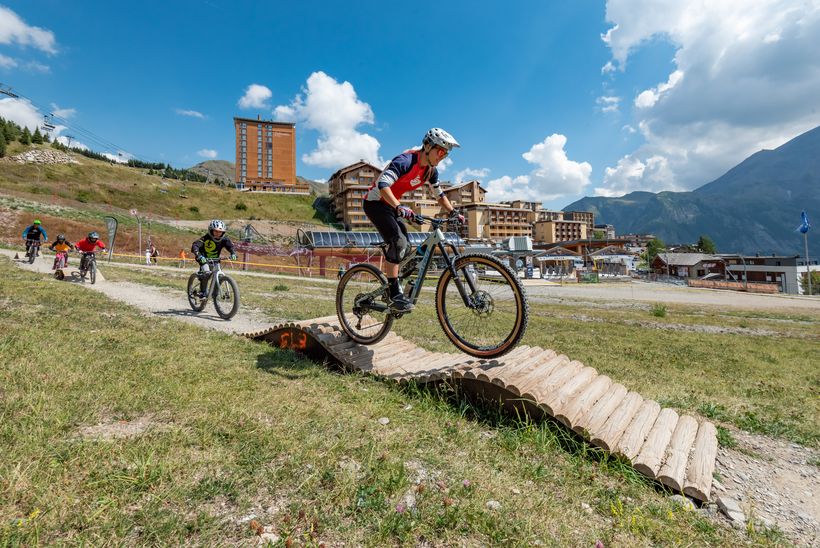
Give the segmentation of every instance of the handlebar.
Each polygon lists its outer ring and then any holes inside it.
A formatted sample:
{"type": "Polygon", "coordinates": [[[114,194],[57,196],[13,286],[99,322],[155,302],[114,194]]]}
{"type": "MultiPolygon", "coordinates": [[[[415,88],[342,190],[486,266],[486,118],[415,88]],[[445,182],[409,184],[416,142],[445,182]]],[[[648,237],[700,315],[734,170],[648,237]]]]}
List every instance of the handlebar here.
{"type": "Polygon", "coordinates": [[[458,214],[454,214],[449,217],[444,219],[426,216],[424,215],[416,214],[412,220],[415,224],[423,225],[428,223],[433,225],[435,227],[439,227],[445,224],[459,224],[458,219],[458,214]]]}

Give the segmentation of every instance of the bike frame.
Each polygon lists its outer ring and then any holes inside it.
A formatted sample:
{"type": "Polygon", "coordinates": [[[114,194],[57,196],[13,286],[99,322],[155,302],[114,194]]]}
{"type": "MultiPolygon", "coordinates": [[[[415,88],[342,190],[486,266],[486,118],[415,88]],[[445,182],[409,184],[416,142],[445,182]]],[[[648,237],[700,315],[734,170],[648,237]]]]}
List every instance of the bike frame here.
{"type": "MultiPolygon", "coordinates": [[[[80,251],[81,255],[82,254],[80,266],[82,267],[83,264],[82,258],[86,258],[85,265],[85,272],[88,272],[90,269],[90,265],[88,261],[92,261],[96,265],[96,252],[88,252],[80,251]]],[[[79,270],[83,271],[83,269],[82,268],[79,270]]]]}
{"type": "Polygon", "coordinates": [[[55,256],[54,263],[54,269],[60,269],[65,268],[68,264],[68,251],[58,251],[55,256]]]}
{"type": "Polygon", "coordinates": [[[218,286],[218,277],[226,275],[222,272],[221,263],[221,259],[206,259],[208,264],[211,269],[207,286],[207,293],[204,299],[207,299],[214,295],[218,286]]]}
{"type": "MultiPolygon", "coordinates": [[[[460,255],[455,245],[447,241],[440,227],[448,221],[444,219],[439,219],[418,215],[413,220],[419,224],[431,223],[434,228],[422,244],[425,249],[424,255],[419,259],[416,251],[411,251],[399,264],[399,272],[403,271],[406,266],[414,259],[420,261],[409,274],[399,279],[404,280],[417,274],[414,286],[408,298],[413,304],[417,302],[434,254],[437,248],[446,262],[446,268],[451,271],[455,283],[465,305],[469,308],[473,308],[473,303],[471,297],[476,291],[474,280],[467,276],[466,278],[469,289],[465,287],[457,275],[455,267],[455,262],[460,255]],[[448,254],[446,245],[452,248],[453,256],[448,254]]],[[[378,290],[364,295],[356,303],[380,296],[388,286],[384,285],[378,290]]],[[[372,302],[369,308],[380,311],[388,311],[388,305],[372,302]]]]}
{"type": "Polygon", "coordinates": [[[42,242],[41,240],[29,239],[27,239],[28,249],[33,252],[37,254],[39,254],[39,250],[41,246],[42,242]]]}

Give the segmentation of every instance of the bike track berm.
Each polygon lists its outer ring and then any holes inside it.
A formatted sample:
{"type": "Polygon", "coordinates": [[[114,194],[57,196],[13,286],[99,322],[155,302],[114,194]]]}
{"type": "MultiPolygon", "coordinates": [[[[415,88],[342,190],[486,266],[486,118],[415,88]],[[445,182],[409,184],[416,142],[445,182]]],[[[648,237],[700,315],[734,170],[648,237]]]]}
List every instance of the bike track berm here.
{"type": "Polygon", "coordinates": [[[391,332],[378,344],[367,346],[352,341],[339,326],[335,316],[285,323],[244,335],[254,340],[264,341],[278,348],[295,350],[320,363],[330,363],[347,371],[355,371],[402,383],[413,381],[419,383],[446,382],[461,387],[465,393],[500,402],[508,410],[525,411],[534,418],[551,417],[598,447],[624,460],[646,477],[702,502],[709,501],[718,445],[716,427],[711,423],[661,406],[577,361],[548,349],[522,345],[499,359],[478,359],[462,354],[427,351],[391,332]]]}

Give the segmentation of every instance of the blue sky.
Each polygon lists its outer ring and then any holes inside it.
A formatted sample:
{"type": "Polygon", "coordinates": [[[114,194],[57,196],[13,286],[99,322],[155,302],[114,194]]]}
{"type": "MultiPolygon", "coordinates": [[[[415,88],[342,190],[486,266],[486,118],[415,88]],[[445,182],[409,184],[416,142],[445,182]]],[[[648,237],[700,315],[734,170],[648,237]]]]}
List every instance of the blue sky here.
{"type": "Polygon", "coordinates": [[[774,147],[820,123],[820,62],[812,52],[820,51],[820,0],[705,4],[680,0],[546,1],[411,3],[376,1],[336,2],[149,1],[112,3],[94,1],[0,0],[0,81],[32,102],[0,99],[0,116],[34,124],[44,111],[59,112],[68,127],[60,130],[94,149],[187,167],[210,157],[234,161],[232,116],[263,117],[297,122],[297,174],[324,180],[336,169],[359,158],[381,163],[416,143],[430,126],[442,126],[464,145],[451,155],[442,179],[481,179],[493,199],[536,198],[557,209],[585,195],[617,196],[635,190],[688,190],[710,181],[758,149],[774,147]]]}

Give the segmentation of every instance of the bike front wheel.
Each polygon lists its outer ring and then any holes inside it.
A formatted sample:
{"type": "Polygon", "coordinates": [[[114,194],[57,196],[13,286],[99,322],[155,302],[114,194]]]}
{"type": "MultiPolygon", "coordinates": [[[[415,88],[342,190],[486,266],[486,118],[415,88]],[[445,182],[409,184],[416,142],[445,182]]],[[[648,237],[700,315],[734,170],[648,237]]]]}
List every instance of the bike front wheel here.
{"type": "Polygon", "coordinates": [[[361,344],[374,344],[382,340],[390,331],[394,318],[388,311],[387,279],[379,269],[372,265],[364,263],[351,267],[340,280],[337,290],[336,299],[337,315],[341,326],[351,339],[361,344]]]}
{"type": "Polygon", "coordinates": [[[28,262],[31,264],[33,264],[35,260],[36,256],[36,249],[33,245],[29,251],[28,262]]]}
{"type": "Polygon", "coordinates": [[[239,310],[239,288],[235,281],[231,278],[221,274],[214,295],[214,306],[219,316],[223,319],[227,320],[232,318],[239,310]]]}
{"type": "Polygon", "coordinates": [[[197,295],[200,289],[200,281],[197,273],[193,273],[189,278],[187,286],[187,294],[189,303],[192,309],[197,312],[201,312],[205,308],[207,301],[205,298],[199,298],[197,295]]]}
{"type": "Polygon", "coordinates": [[[496,258],[482,254],[468,254],[456,258],[454,264],[455,276],[449,268],[444,271],[437,286],[436,303],[437,314],[443,330],[452,343],[465,353],[480,358],[496,358],[507,353],[518,344],[525,333],[528,321],[528,304],[522,285],[514,273],[496,258]]]}
{"type": "Polygon", "coordinates": [[[89,272],[90,282],[92,285],[95,284],[96,280],[96,263],[92,260],[89,266],[89,272]]]}

